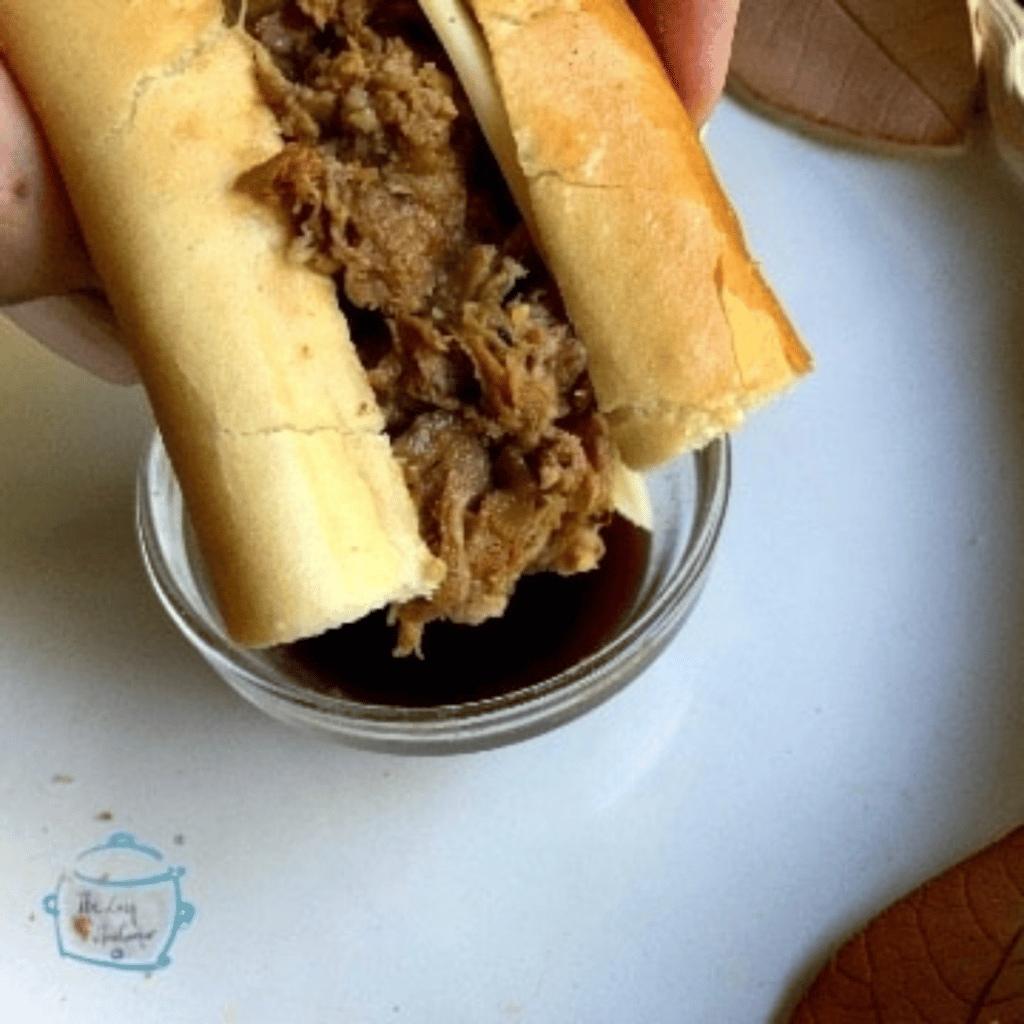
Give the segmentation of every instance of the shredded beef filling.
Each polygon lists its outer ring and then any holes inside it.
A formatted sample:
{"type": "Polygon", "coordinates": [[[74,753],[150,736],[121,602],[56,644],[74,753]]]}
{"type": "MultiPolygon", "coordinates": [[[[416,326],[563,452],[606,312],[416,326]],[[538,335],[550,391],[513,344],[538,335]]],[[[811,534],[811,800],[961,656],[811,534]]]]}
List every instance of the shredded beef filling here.
{"type": "Polygon", "coordinates": [[[432,596],[393,606],[389,616],[398,626],[397,654],[419,653],[424,626],[440,618],[472,624],[502,613],[519,576],[547,569],[566,574],[592,569],[604,551],[599,531],[611,515],[610,480],[613,456],[604,421],[596,410],[583,348],[568,326],[555,288],[535,255],[441,48],[412,0],[250,0],[246,27],[262,45],[257,64],[262,91],[278,118],[287,145],[279,155],[245,175],[241,186],[286,213],[294,227],[294,255],[336,281],[339,296],[419,514],[422,536],[447,567],[446,579],[432,596]]]}

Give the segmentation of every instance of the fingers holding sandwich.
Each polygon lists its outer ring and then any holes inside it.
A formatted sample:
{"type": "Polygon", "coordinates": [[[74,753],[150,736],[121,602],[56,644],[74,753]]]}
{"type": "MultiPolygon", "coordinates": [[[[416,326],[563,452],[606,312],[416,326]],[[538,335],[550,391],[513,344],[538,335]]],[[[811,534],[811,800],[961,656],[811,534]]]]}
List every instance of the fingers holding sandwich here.
{"type": "Polygon", "coordinates": [[[634,0],[632,6],[654,43],[674,85],[694,123],[699,127],[706,122],[723,92],[729,63],[740,0],[634,0]]]}
{"type": "Polygon", "coordinates": [[[18,90],[6,69],[0,65],[0,302],[6,305],[47,295],[94,286],[96,281],[62,185],[45,149],[44,143],[18,90]]]}
{"type": "Polygon", "coordinates": [[[52,163],[40,133],[10,74],[0,63],[0,306],[11,307],[8,317],[53,351],[112,383],[133,383],[137,378],[132,359],[118,339],[110,310],[105,302],[60,178],[52,163]],[[30,301],[51,296],[45,304],[30,301]]]}

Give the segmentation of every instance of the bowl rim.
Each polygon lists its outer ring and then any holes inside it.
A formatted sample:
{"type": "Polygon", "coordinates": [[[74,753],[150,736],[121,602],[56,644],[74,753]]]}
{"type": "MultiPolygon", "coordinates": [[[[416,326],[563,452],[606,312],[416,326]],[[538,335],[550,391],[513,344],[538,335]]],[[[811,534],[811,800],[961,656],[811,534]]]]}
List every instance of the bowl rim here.
{"type": "Polygon", "coordinates": [[[325,729],[347,743],[372,749],[469,750],[503,744],[555,726],[606,700],[630,681],[660,653],[687,616],[701,590],[725,520],[732,484],[732,450],[728,434],[714,439],[703,448],[679,457],[692,459],[697,484],[691,524],[684,551],[670,579],[623,629],[581,660],[544,680],[495,696],[453,704],[413,707],[365,703],[303,687],[258,652],[243,647],[216,627],[209,609],[199,609],[182,588],[164,549],[155,516],[155,501],[160,482],[166,480],[185,527],[187,514],[174,471],[157,428],[141,457],[136,480],[136,529],[145,569],[164,609],[189,642],[239,694],[276,718],[287,705],[291,722],[325,729]],[[240,675],[256,694],[239,683],[240,675]]]}

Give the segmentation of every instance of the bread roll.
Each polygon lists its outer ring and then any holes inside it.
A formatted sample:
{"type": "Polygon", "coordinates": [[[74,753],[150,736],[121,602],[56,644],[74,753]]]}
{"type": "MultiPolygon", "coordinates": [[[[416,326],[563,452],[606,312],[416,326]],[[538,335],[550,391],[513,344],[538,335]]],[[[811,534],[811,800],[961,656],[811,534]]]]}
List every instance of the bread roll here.
{"type": "Polygon", "coordinates": [[[0,0],[0,32],[5,54],[43,126],[122,332],[130,344],[185,498],[227,628],[243,644],[260,646],[314,634],[388,603],[430,592],[444,570],[419,537],[416,513],[382,427],[382,419],[355,353],[331,281],[286,259],[287,230],[269,211],[233,187],[242,172],[273,155],[281,146],[274,118],[257,92],[248,38],[224,22],[220,0],[0,0]]]}
{"type": "MultiPolygon", "coordinates": [[[[281,152],[278,128],[255,83],[252,40],[226,18],[219,0],[0,0],[0,33],[5,55],[40,118],[121,328],[132,348],[188,506],[228,631],[243,644],[262,646],[309,636],[389,604],[431,593],[445,572],[418,534],[417,516],[329,279],[288,259],[289,231],[276,214],[234,186],[242,174],[281,152]]],[[[472,0],[472,12],[445,0],[430,0],[444,24],[462,25],[476,49],[448,38],[456,66],[486,58],[490,109],[507,115],[505,164],[514,149],[513,187],[588,351],[591,378],[626,464],[651,467],[738,424],[744,414],[809,370],[810,361],[744,247],[740,229],[653,49],[627,7],[616,0],[541,5],[500,0],[472,0]]],[[[634,479],[618,474],[615,492],[643,516],[643,499],[634,479]]]]}
{"type": "Polygon", "coordinates": [[[695,132],[644,31],[622,0],[468,0],[486,40],[528,191],[541,248],[561,290],[572,321],[586,344],[600,408],[608,415],[624,461],[635,468],[651,467],[739,425],[746,413],[783,391],[811,368],[811,359],[747,250],[738,221],[706,158],[695,132]]]}

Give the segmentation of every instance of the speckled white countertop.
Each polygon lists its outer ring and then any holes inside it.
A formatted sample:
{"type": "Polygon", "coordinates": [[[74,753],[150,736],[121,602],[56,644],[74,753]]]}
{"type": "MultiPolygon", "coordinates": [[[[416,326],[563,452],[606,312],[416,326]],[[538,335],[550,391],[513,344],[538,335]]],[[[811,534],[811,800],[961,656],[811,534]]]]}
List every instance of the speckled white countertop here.
{"type": "Polygon", "coordinates": [[[872,156],[803,139],[726,102],[716,115],[707,141],[765,267],[820,364],[816,375],[736,437],[733,500],[712,577],[700,607],[657,666],[602,708],[547,736],[494,752],[431,760],[359,753],[304,736],[259,715],[213,676],[166,622],[144,579],[133,532],[133,475],[151,426],[141,394],[95,382],[9,331],[0,338],[0,687],[5,712],[0,730],[0,988],[4,1020],[49,1024],[131,1020],[221,1024],[379,1024],[775,1022],[840,939],[899,895],[1024,820],[1024,197],[982,138],[968,157],[928,162],[872,156]],[[176,871],[182,898],[196,911],[152,970],[120,970],[61,955],[55,918],[43,906],[76,858],[116,833],[128,833],[176,871]]]}

